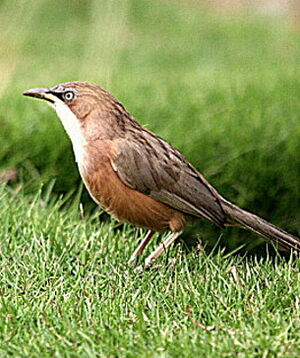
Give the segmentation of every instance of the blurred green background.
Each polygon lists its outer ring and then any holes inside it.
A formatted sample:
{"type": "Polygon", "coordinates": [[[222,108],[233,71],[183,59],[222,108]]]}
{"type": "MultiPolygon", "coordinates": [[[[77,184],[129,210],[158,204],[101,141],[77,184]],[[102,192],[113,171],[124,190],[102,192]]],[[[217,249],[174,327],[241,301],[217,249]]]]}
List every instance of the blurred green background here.
{"type": "MultiPolygon", "coordinates": [[[[139,121],[181,150],[185,155],[225,197],[296,234],[300,234],[300,140],[299,114],[300,110],[300,50],[296,6],[287,9],[280,1],[257,2],[207,1],[84,0],[2,1],[0,3],[0,77],[0,165],[2,181],[7,179],[9,173],[15,173],[13,187],[23,187],[30,194],[42,183],[46,184],[55,179],[54,192],[65,193],[76,190],[80,182],[69,141],[53,111],[44,104],[21,96],[22,92],[30,88],[52,86],[58,83],[76,80],[95,82],[112,92],[139,121]]],[[[215,241],[220,232],[209,224],[201,222],[197,230],[204,239],[215,241]]],[[[249,235],[236,229],[225,231],[224,240],[232,247],[249,235]]],[[[256,237],[250,234],[252,247],[257,243],[256,237]]]]}

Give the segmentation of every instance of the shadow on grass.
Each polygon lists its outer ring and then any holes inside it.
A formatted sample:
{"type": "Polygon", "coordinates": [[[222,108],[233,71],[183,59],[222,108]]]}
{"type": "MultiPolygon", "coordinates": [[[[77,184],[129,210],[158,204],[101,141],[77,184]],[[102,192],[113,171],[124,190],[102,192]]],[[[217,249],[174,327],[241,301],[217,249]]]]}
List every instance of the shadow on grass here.
{"type": "Polygon", "coordinates": [[[229,227],[222,230],[214,227],[208,227],[209,223],[203,224],[202,233],[198,223],[192,226],[187,228],[178,241],[181,241],[183,253],[187,254],[194,251],[199,252],[200,255],[204,250],[206,255],[213,256],[217,255],[221,252],[224,257],[228,257],[232,256],[245,258],[262,262],[270,261],[274,263],[279,260],[290,261],[296,261],[297,255],[288,251],[279,251],[272,245],[253,233],[247,231],[243,229],[229,227]]]}

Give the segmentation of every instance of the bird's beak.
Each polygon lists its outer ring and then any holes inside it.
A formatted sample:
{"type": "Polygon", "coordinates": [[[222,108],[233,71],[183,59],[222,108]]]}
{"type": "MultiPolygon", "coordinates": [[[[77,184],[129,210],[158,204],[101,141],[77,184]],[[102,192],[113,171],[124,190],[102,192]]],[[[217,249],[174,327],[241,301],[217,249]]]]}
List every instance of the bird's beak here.
{"type": "Polygon", "coordinates": [[[52,103],[55,103],[57,99],[57,97],[53,94],[49,88],[36,88],[28,90],[24,92],[23,91],[23,95],[37,98],[42,99],[43,99],[52,103]]]}

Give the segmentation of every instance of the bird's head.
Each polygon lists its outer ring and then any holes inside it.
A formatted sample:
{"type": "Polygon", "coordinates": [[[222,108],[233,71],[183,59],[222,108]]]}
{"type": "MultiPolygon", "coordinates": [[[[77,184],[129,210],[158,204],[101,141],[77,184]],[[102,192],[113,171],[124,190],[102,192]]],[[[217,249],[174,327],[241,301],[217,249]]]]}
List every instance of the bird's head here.
{"type": "Polygon", "coordinates": [[[44,100],[55,109],[64,127],[71,139],[73,143],[79,136],[84,137],[86,141],[101,138],[108,138],[119,135],[122,127],[120,122],[124,120],[129,116],[122,104],[115,99],[111,94],[98,85],[87,82],[69,82],[50,88],[37,88],[31,89],[23,93],[24,95],[44,100]]]}
{"type": "Polygon", "coordinates": [[[69,83],[60,84],[50,88],[37,88],[31,89],[23,93],[24,95],[45,100],[53,107],[57,110],[64,108],[67,112],[67,108],[75,115],[78,120],[83,120],[94,110],[109,110],[110,104],[112,104],[115,100],[110,94],[98,85],[87,82],[67,82],[69,83]]]}

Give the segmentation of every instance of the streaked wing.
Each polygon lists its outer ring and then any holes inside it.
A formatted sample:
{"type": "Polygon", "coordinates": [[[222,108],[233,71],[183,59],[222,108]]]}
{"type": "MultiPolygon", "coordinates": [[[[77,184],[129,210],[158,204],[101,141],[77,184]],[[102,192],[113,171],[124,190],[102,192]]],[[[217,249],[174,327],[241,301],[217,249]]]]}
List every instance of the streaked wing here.
{"type": "Polygon", "coordinates": [[[131,188],[150,196],[154,199],[189,215],[197,217],[203,217],[222,227],[226,219],[218,199],[219,194],[184,157],[184,156],[169,144],[154,134],[142,128],[132,140],[120,139],[118,143],[118,154],[112,161],[112,166],[122,181],[131,188]]]}

